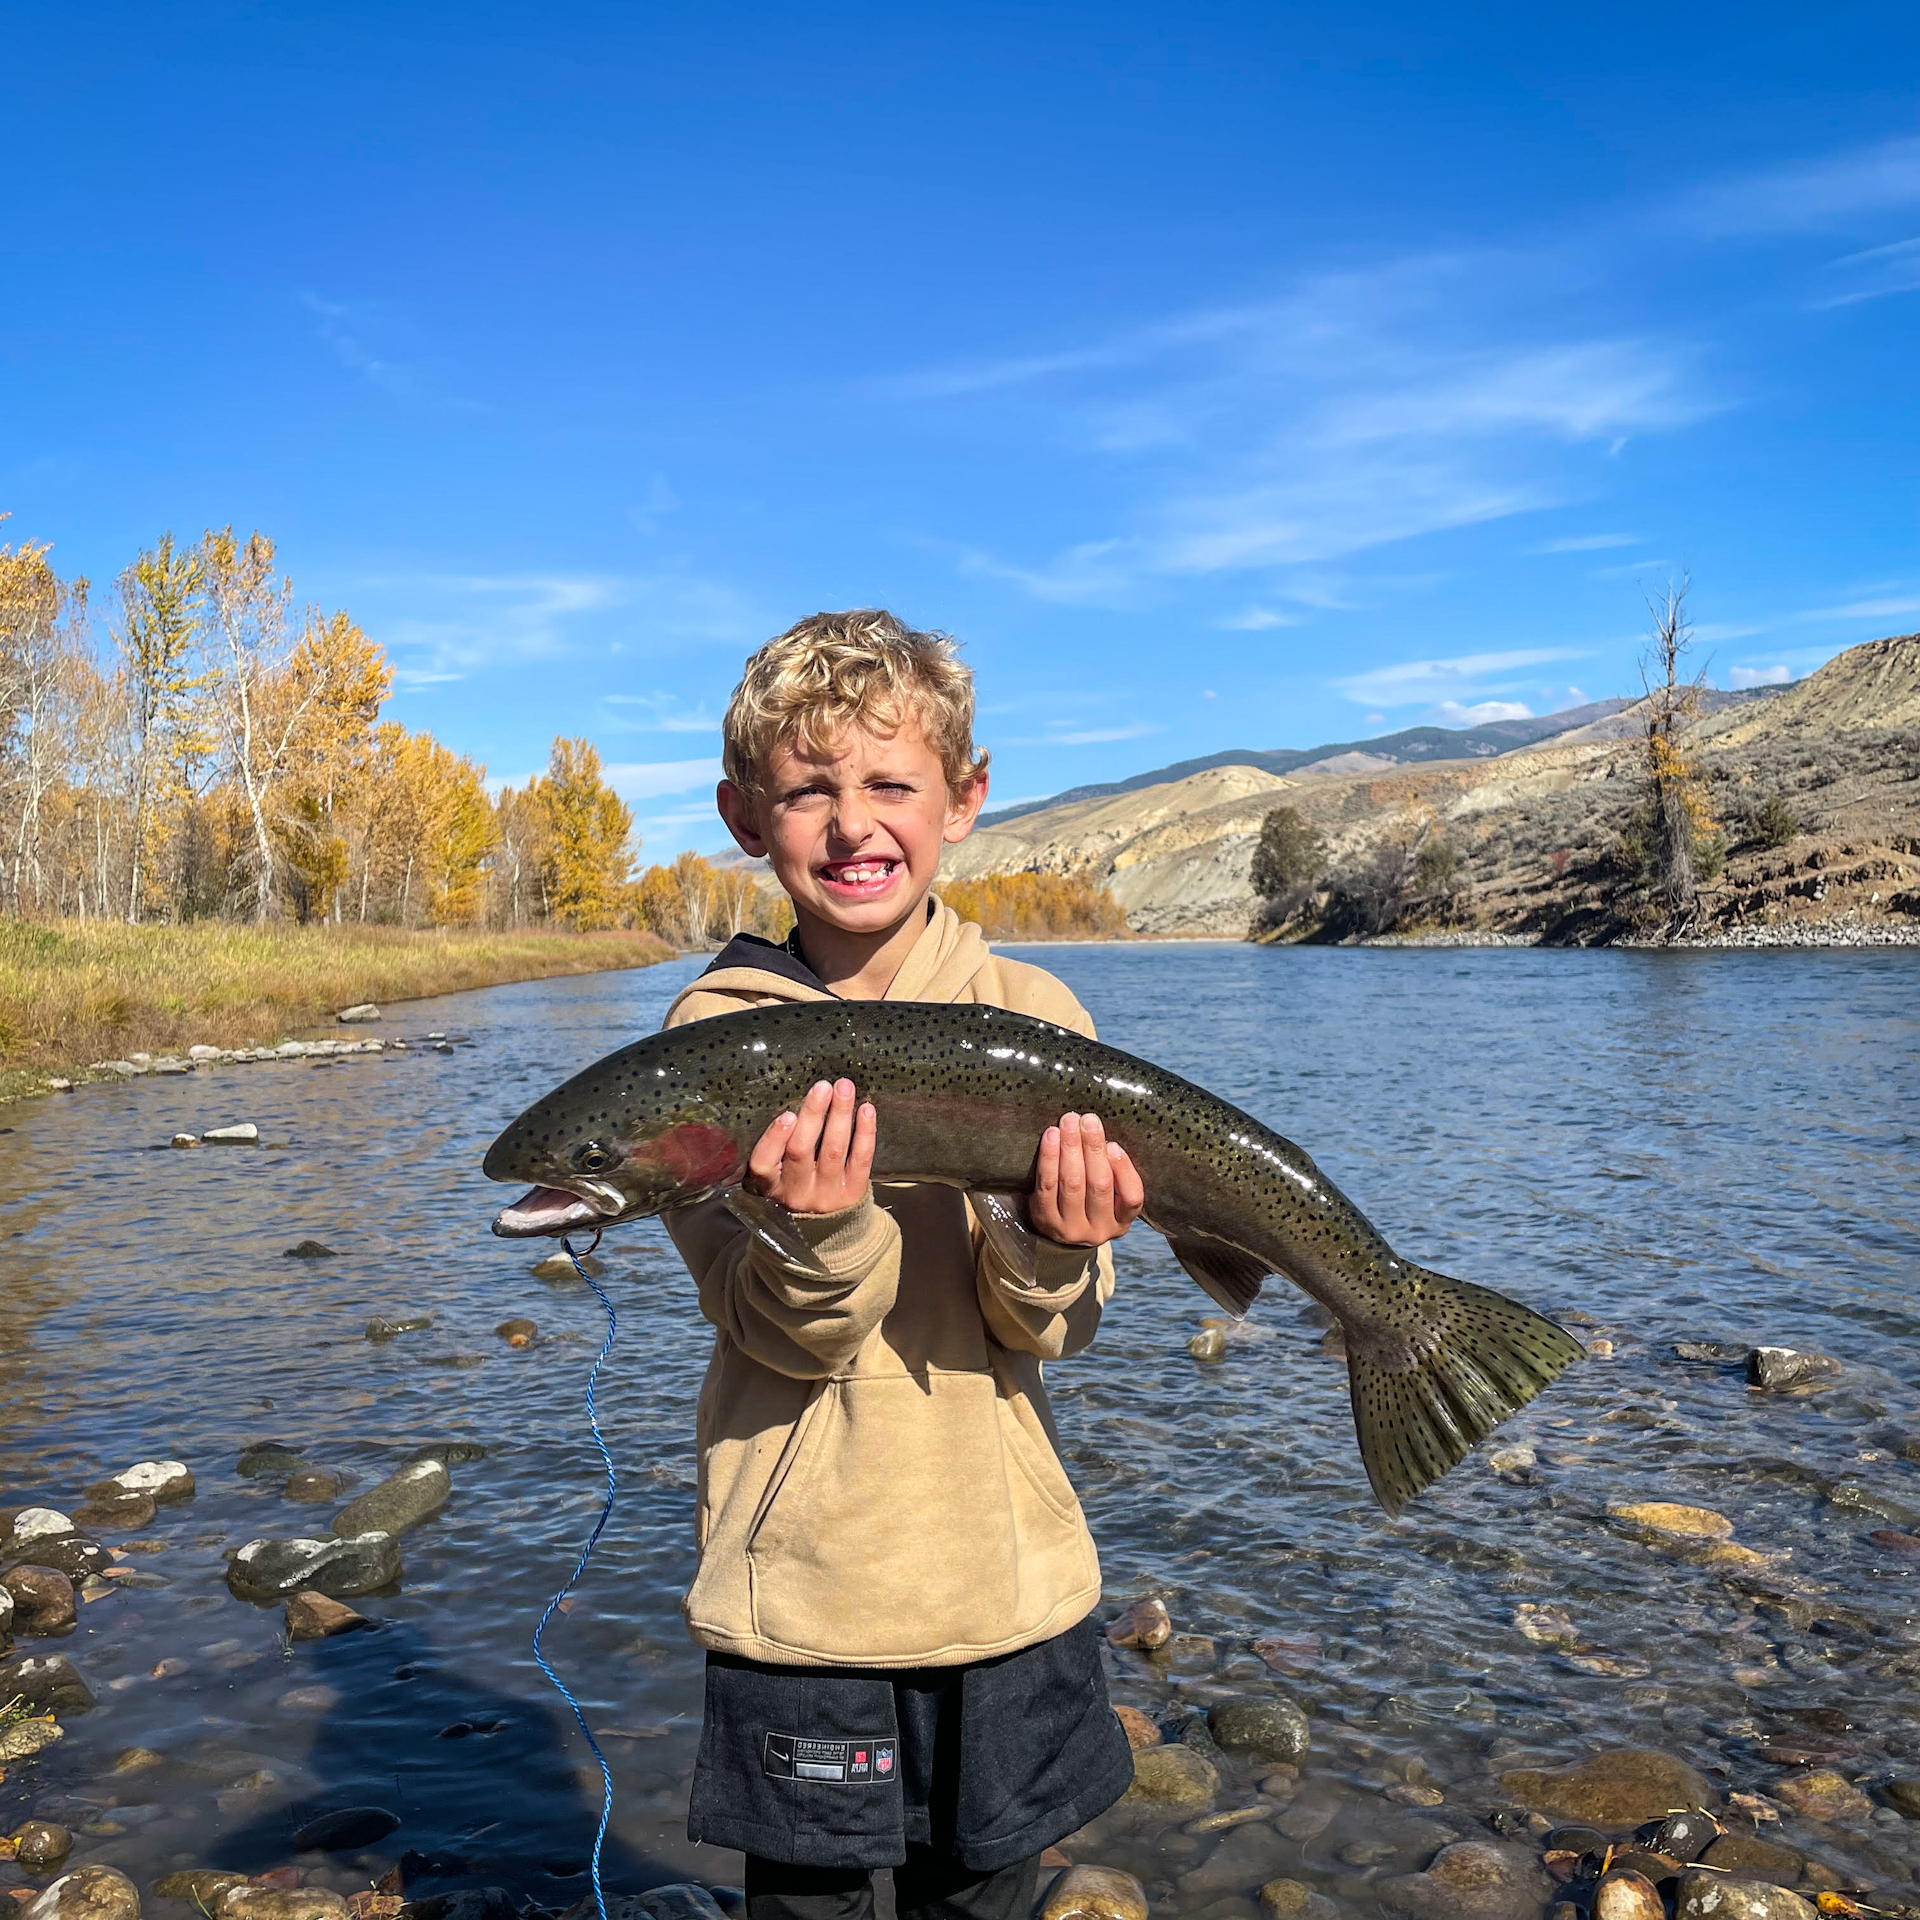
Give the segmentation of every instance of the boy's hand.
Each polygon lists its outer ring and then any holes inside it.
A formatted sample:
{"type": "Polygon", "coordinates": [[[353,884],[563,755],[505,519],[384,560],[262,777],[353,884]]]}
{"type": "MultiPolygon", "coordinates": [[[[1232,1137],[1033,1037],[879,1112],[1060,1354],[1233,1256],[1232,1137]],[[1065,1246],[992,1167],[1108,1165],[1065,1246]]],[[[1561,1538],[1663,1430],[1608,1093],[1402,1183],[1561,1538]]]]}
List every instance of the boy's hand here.
{"type": "Polygon", "coordinates": [[[856,1114],[854,1082],[844,1078],[835,1083],[821,1081],[809,1090],[797,1112],[777,1115],[750,1153],[745,1185],[798,1214],[829,1214],[856,1204],[867,1191],[875,1151],[876,1113],[872,1103],[861,1103],[856,1114]]]}
{"type": "Polygon", "coordinates": [[[1029,1217],[1036,1232],[1049,1239],[1070,1246],[1096,1247],[1123,1237],[1145,1203],[1143,1183],[1129,1156],[1118,1144],[1107,1141],[1099,1116],[1067,1113],[1057,1127],[1047,1129],[1041,1139],[1036,1187],[1029,1203],[1029,1217]]]}

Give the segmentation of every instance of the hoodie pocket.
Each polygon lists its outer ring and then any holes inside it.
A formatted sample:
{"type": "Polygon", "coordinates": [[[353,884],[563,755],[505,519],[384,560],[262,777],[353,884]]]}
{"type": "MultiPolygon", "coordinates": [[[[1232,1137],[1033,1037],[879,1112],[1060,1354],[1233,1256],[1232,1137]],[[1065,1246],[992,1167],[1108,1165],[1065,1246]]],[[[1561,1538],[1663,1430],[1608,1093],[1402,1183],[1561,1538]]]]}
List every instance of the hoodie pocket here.
{"type": "Polygon", "coordinates": [[[1066,1597],[1098,1576],[1089,1537],[1063,1475],[1052,1489],[1021,1449],[1031,1449],[989,1373],[931,1373],[831,1380],[810,1408],[789,1467],[764,1498],[747,1543],[754,1630],[763,1640],[819,1658],[850,1663],[907,1663],[1001,1647],[1044,1622],[1066,1597]]]}

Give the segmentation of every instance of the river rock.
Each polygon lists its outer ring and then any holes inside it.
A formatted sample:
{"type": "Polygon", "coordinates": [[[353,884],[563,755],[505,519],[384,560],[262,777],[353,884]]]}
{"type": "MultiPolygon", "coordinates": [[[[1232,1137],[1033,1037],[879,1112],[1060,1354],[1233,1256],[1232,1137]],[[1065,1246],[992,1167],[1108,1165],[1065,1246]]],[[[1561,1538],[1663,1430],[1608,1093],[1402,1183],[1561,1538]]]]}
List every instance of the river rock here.
{"type": "Polygon", "coordinates": [[[16,1863],[31,1871],[44,1871],[58,1866],[70,1854],[73,1844],[72,1834],[63,1826],[49,1820],[31,1819],[19,1827],[9,1836],[14,1843],[16,1863]]]}
{"type": "Polygon", "coordinates": [[[297,1503],[316,1504],[329,1502],[338,1497],[346,1483],[343,1475],[326,1469],[303,1467],[288,1478],[283,1490],[285,1497],[297,1503]]]}
{"type": "Polygon", "coordinates": [[[1129,1705],[1116,1705],[1113,1709],[1131,1749],[1136,1750],[1160,1744],[1162,1736],[1159,1728],[1146,1714],[1129,1705]]]}
{"type": "Polygon", "coordinates": [[[103,1482],[89,1490],[87,1502],[75,1510],[74,1519],[77,1529],[91,1533],[109,1530],[125,1532],[139,1530],[152,1523],[156,1513],[155,1503],[150,1495],[134,1489],[123,1488],[112,1482],[103,1482]]]}
{"type": "Polygon", "coordinates": [[[15,1604],[12,1594],[4,1585],[0,1585],[0,1651],[5,1649],[14,1624],[15,1604]]]}
{"type": "Polygon", "coordinates": [[[382,1017],[381,1009],[374,1003],[360,1003],[340,1010],[335,1017],[340,1024],[361,1024],[381,1021],[382,1017]]]}
{"type": "Polygon", "coordinates": [[[1814,1380],[1836,1377],[1843,1372],[1842,1363],[1836,1358],[1815,1352],[1763,1346],[1752,1349],[1746,1357],[1746,1377],[1750,1386],[1769,1391],[1795,1386],[1814,1380]]]}
{"type": "Polygon", "coordinates": [[[393,1832],[402,1824],[398,1816],[378,1806],[355,1806],[327,1812],[304,1824],[294,1833],[292,1843],[295,1851],[344,1851],[373,1845],[393,1832]]]}
{"type": "Polygon", "coordinates": [[[1648,1839],[1647,1844],[1655,1851],[1681,1863],[1696,1861],[1723,1832],[1719,1822],[1709,1813],[1691,1809],[1671,1815],[1662,1821],[1648,1839]]]}
{"type": "Polygon", "coordinates": [[[200,1143],[198,1136],[188,1132],[177,1132],[170,1137],[169,1147],[179,1150],[197,1148],[200,1143]]]}
{"type": "Polygon", "coordinates": [[[258,1127],[252,1123],[238,1123],[231,1125],[210,1129],[201,1137],[204,1145],[257,1145],[260,1137],[258,1127]]]}
{"type": "Polygon", "coordinates": [[[242,1450],[235,1469],[243,1478],[282,1478],[299,1470],[305,1464],[300,1454],[278,1442],[255,1442],[242,1450]]]}
{"type": "Polygon", "coordinates": [[[1266,1882],[1258,1891],[1259,1904],[1267,1920],[1337,1920],[1341,1910],[1336,1902],[1302,1882],[1285,1877],[1266,1882]]]}
{"type": "Polygon", "coordinates": [[[1218,1788],[1219,1774],[1209,1761],[1185,1745],[1163,1745],[1138,1749],[1134,1755],[1134,1782],[1125,1795],[1126,1800],[1182,1806],[1198,1806],[1210,1803],[1218,1788]]]}
{"type": "Polygon", "coordinates": [[[1887,1781],[1880,1790],[1887,1803],[1909,1820],[1920,1820],[1920,1779],[1898,1778],[1887,1781]]]}
{"type": "Polygon", "coordinates": [[[248,1884],[248,1875],[206,1867],[171,1872],[154,1881],[153,1892],[161,1897],[188,1901],[203,1913],[211,1913],[223,1894],[231,1888],[248,1884]]]}
{"type": "Polygon", "coordinates": [[[1717,1797],[1704,1779],[1684,1762],[1656,1751],[1624,1748],[1605,1751],[1578,1763],[1555,1770],[1511,1772],[1501,1775],[1502,1790],[1524,1805],[1562,1817],[1607,1826],[1631,1826],[1664,1818],[1671,1809],[1708,1804],[1717,1797]]]}
{"type": "Polygon", "coordinates": [[[91,1710],[97,1702],[69,1660],[63,1654],[29,1655],[0,1663],[0,1702],[19,1698],[35,1713],[65,1716],[91,1710]]]}
{"type": "Polygon", "coordinates": [[[306,1238],[284,1250],[283,1257],[304,1260],[314,1260],[337,1257],[336,1251],[316,1239],[306,1238]]]}
{"type": "Polygon", "coordinates": [[[1060,1874],[1048,1891],[1040,1909],[1039,1920],[1146,1920],[1149,1905],[1143,1885],[1129,1873],[1115,1869],[1091,1865],[1072,1865],[1060,1874]]]}
{"type": "Polygon", "coordinates": [[[488,1449],[483,1443],[451,1441],[430,1444],[415,1449],[409,1457],[409,1462],[433,1460],[449,1468],[482,1460],[487,1456],[488,1449]]]}
{"type": "Polygon", "coordinates": [[[451,1482],[446,1467],[436,1460],[415,1460],[350,1503],[334,1517],[330,1529],[343,1539],[375,1532],[396,1535],[423,1520],[444,1504],[451,1492],[451,1482]]]}
{"type": "Polygon", "coordinates": [[[1295,1842],[1264,1821],[1237,1826],[1222,1838],[1203,1862],[1177,1876],[1183,1904],[1222,1894],[1248,1895],[1286,1866],[1299,1862],[1299,1848],[1295,1842]]]}
{"type": "Polygon", "coordinates": [[[1294,1703],[1283,1698],[1247,1698],[1214,1704],[1207,1712],[1207,1727],[1214,1741],[1227,1752],[1247,1753],[1262,1761],[1298,1764],[1307,1753],[1311,1738],[1306,1714],[1294,1703]]]}
{"type": "Polygon", "coordinates": [[[1609,1503],[1606,1510],[1609,1516],[1633,1525],[1685,1538],[1719,1540],[1729,1539],[1734,1530],[1733,1522],[1725,1516],[1708,1509],[1667,1502],[1638,1502],[1634,1503],[1609,1503]]]}
{"type": "Polygon", "coordinates": [[[1763,1839],[1754,1833],[1729,1832],[1713,1842],[1700,1857],[1701,1864],[1725,1872],[1784,1883],[1798,1880],[1804,1865],[1803,1856],[1788,1847],[1763,1839]]]}
{"type": "MultiPolygon", "coordinates": [[[[532,1276],[539,1280],[551,1282],[573,1280],[578,1278],[572,1257],[564,1252],[557,1252],[538,1261],[531,1269],[532,1276]]],[[[605,1272],[605,1264],[592,1254],[582,1254],[580,1258],[580,1265],[590,1277],[600,1278],[605,1272]]]]}
{"type": "Polygon", "coordinates": [[[1681,1878],[1675,1896],[1674,1920],[1817,1920],[1815,1907],[1793,1891],[1758,1881],[1694,1871],[1681,1878]]]}
{"type": "Polygon", "coordinates": [[[534,1343],[538,1333],[537,1325],[533,1320],[517,1316],[500,1323],[494,1330],[497,1336],[505,1340],[509,1346],[519,1349],[531,1347],[534,1343]]]}
{"type": "Polygon", "coordinates": [[[1723,1364],[1743,1360],[1749,1350],[1737,1344],[1718,1341],[1683,1341],[1675,1343],[1673,1350],[1679,1359],[1723,1364]]]}
{"type": "Polygon", "coordinates": [[[50,1718],[36,1717],[0,1724],[0,1772],[6,1763],[31,1758],[64,1738],[64,1730],[50,1718]]]}
{"type": "Polygon", "coordinates": [[[1873,1808],[1867,1796],[1838,1773],[1829,1769],[1820,1769],[1806,1774],[1781,1780],[1772,1787],[1774,1797],[1800,1813],[1822,1821],[1857,1824],[1870,1820],[1873,1808]]]}
{"type": "Polygon", "coordinates": [[[1387,1910],[1412,1914],[1419,1920],[1537,1920],[1553,1892],[1553,1883],[1529,1851],[1494,1841],[1461,1841],[1442,1849],[1424,1872],[1386,1878],[1374,1883],[1372,1894],[1387,1910]]]}
{"type": "Polygon", "coordinates": [[[406,1333],[431,1329],[433,1322],[431,1314],[394,1317],[375,1317],[365,1324],[365,1337],[376,1344],[385,1342],[406,1333]]]}
{"type": "Polygon", "coordinates": [[[1106,1637],[1109,1644],[1119,1648],[1150,1650],[1163,1647],[1172,1635],[1172,1625],[1164,1602],[1157,1597],[1149,1597],[1136,1602],[1106,1627],[1106,1637]]]}
{"type": "Polygon", "coordinates": [[[255,1600],[277,1599],[307,1587],[332,1597],[345,1598],[375,1591],[399,1578],[402,1568],[399,1544],[386,1532],[370,1532],[354,1537],[323,1540],[296,1538],[286,1540],[258,1539],[243,1546],[228,1567],[228,1584],[238,1597],[255,1600]]]}
{"type": "Polygon", "coordinates": [[[1879,1548],[1907,1556],[1920,1556],[1920,1535],[1895,1529],[1875,1529],[1867,1535],[1869,1542],[1879,1548]]]}
{"type": "Polygon", "coordinates": [[[74,1531],[74,1522],[68,1514],[46,1507],[30,1507],[14,1512],[2,1546],[9,1550],[23,1546],[34,1540],[65,1535],[74,1531]]]}
{"type": "Polygon", "coordinates": [[[139,1462],[115,1475],[94,1490],[96,1494],[106,1486],[143,1494],[159,1505],[175,1503],[191,1498],[195,1492],[194,1476],[183,1463],[173,1460],[139,1462]]]}
{"type": "Polygon", "coordinates": [[[81,1866],[54,1880],[33,1899],[15,1910],[17,1920],[139,1920],[140,1900],[136,1886],[125,1874],[108,1865],[81,1866]]]}
{"type": "Polygon", "coordinates": [[[1226,1339],[1224,1331],[1217,1327],[1208,1327],[1201,1330],[1187,1340],[1186,1349],[1191,1359],[1204,1364],[1215,1364],[1224,1360],[1226,1353],[1226,1339]]]}
{"type": "Polygon", "coordinates": [[[285,1616],[289,1640],[299,1641],[323,1638],[372,1627],[373,1623],[353,1609],[321,1592],[302,1590],[291,1595],[286,1602],[285,1616]]]}
{"type": "Polygon", "coordinates": [[[114,1564],[112,1557],[101,1544],[87,1535],[73,1532],[61,1535],[41,1535],[23,1545],[10,1548],[0,1556],[0,1568],[26,1564],[55,1569],[77,1582],[89,1574],[102,1574],[114,1564]]]}
{"type": "Polygon", "coordinates": [[[54,1569],[27,1564],[14,1566],[0,1577],[0,1587],[11,1596],[13,1604],[13,1625],[16,1632],[38,1635],[58,1632],[74,1624],[76,1611],[73,1583],[66,1575],[54,1569]]]}
{"type": "Polygon", "coordinates": [[[318,1886],[270,1887],[247,1883],[227,1889],[213,1907],[213,1920],[351,1920],[346,1900],[338,1893],[318,1886]]]}
{"type": "Polygon", "coordinates": [[[1643,1873],[1629,1869],[1615,1868],[1604,1875],[1596,1887],[1591,1906],[1591,1920],[1666,1920],[1666,1906],[1654,1884],[1643,1873]]]}

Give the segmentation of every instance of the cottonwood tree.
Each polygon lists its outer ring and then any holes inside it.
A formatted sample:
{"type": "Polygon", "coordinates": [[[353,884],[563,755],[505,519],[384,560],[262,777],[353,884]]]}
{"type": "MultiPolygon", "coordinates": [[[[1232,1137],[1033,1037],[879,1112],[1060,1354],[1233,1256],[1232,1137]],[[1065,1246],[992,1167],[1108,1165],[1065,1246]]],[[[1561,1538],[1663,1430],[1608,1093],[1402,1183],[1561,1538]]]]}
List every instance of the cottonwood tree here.
{"type": "Polygon", "coordinates": [[[88,584],[84,578],[62,582],[46,559],[49,546],[28,541],[17,548],[0,545],[0,773],[4,774],[13,819],[8,870],[0,879],[10,880],[12,910],[21,913],[29,890],[36,911],[45,903],[42,846],[48,796],[66,784],[71,754],[70,710],[77,691],[75,626],[84,616],[88,584]]]}
{"type": "Polygon", "coordinates": [[[1705,674],[1686,679],[1680,670],[1693,642],[1687,607],[1691,579],[1685,574],[1647,605],[1654,625],[1651,644],[1641,664],[1645,703],[1642,726],[1644,793],[1640,811],[1644,829],[1644,862],[1651,897],[1669,921],[1683,924],[1697,906],[1701,859],[1716,831],[1699,771],[1684,749],[1684,734],[1700,711],[1705,674]]]}
{"type": "Polygon", "coordinates": [[[615,926],[627,907],[633,860],[629,844],[633,826],[633,812],[606,783],[598,751],[588,740],[563,738],[553,742],[548,775],[534,783],[533,793],[546,818],[548,837],[546,892],[551,916],[580,931],[615,926]]]}

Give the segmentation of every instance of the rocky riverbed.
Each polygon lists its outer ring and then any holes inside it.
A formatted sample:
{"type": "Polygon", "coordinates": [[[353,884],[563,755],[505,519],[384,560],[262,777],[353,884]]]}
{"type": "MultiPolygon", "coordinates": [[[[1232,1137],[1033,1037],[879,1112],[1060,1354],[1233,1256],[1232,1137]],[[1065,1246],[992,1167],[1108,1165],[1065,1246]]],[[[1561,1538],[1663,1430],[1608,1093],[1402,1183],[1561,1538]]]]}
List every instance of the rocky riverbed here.
{"type": "MultiPolygon", "coordinates": [[[[1919,1878],[1920,1322],[1912,1301],[1920,1146],[1908,1117],[1920,1042],[1903,955],[1784,956],[1276,954],[1230,947],[1051,954],[1113,1038],[1219,1087],[1304,1142],[1407,1251],[1558,1311],[1593,1356],[1397,1522],[1370,1507],[1354,1452],[1336,1334],[1302,1298],[1274,1287],[1245,1324],[1219,1324],[1144,1232],[1121,1246],[1121,1287],[1093,1352],[1049,1371],[1066,1459],[1103,1549],[1111,1690],[1138,1750],[1136,1792],[1061,1848],[1080,1874],[1048,1885],[1050,1915],[1422,1920],[1741,1920],[1843,1895],[1892,1912],[1919,1878]]],[[[471,996],[431,1020],[470,1041],[402,1085],[383,1071],[232,1076],[145,1076],[85,1089],[0,1135],[0,1216],[12,1271],[0,1336],[0,1488],[12,1646],[5,1660],[0,1886],[40,1920],[154,1917],[488,1920],[580,1902],[599,1773],[531,1660],[526,1639],[593,1521],[601,1485],[579,1395],[603,1325],[578,1279],[484,1234],[493,1194],[472,1167],[496,1121],[585,1059],[655,1020],[686,966],[471,996]],[[276,1154],[144,1151],[244,1113],[276,1154]]],[[[602,1735],[618,1784],[607,1884],[656,1920],[735,1908],[740,1863],[683,1839],[701,1674],[676,1612],[692,1564],[693,1410],[708,1337],[659,1231],[636,1228],[600,1249],[622,1330],[599,1401],[623,1479],[614,1528],[547,1644],[602,1735]]]]}

